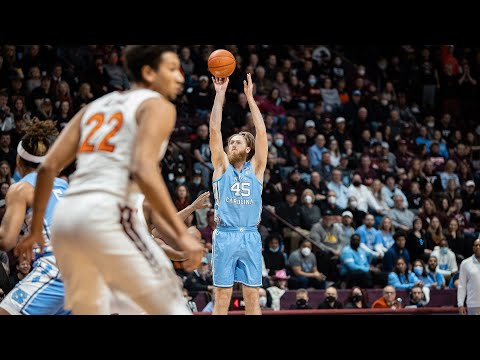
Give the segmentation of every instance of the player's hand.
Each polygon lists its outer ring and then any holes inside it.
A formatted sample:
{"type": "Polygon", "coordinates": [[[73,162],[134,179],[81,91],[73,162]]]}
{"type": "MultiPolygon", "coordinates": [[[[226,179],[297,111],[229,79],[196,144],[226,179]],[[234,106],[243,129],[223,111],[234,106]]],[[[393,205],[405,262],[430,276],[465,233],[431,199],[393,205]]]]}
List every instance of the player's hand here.
{"type": "Polygon", "coordinates": [[[14,250],[14,254],[18,257],[20,261],[22,260],[26,260],[31,263],[34,255],[33,248],[38,244],[41,253],[43,253],[43,249],[45,244],[45,240],[41,232],[39,233],[32,232],[21,239],[19,243],[14,250]]]}
{"type": "Polygon", "coordinates": [[[251,75],[249,72],[247,75],[247,79],[245,82],[245,80],[243,81],[244,87],[244,91],[248,99],[249,98],[253,98],[253,84],[252,80],[251,75]]]}
{"type": "Polygon", "coordinates": [[[198,210],[209,207],[210,205],[210,203],[206,200],[209,200],[210,192],[208,191],[197,197],[197,199],[190,205],[192,206],[194,210],[198,210]]]}
{"type": "Polygon", "coordinates": [[[203,245],[196,239],[187,233],[184,235],[185,239],[185,243],[188,244],[183,251],[186,259],[183,263],[183,267],[185,271],[190,272],[198,268],[202,260],[205,255],[205,249],[203,245]]]}
{"type": "Polygon", "coordinates": [[[212,75],[212,80],[214,84],[216,92],[225,94],[226,91],[229,83],[229,78],[221,78],[213,77],[212,75]]]}
{"type": "Polygon", "coordinates": [[[462,315],[467,315],[467,311],[466,307],[459,307],[459,314],[462,315]]]}

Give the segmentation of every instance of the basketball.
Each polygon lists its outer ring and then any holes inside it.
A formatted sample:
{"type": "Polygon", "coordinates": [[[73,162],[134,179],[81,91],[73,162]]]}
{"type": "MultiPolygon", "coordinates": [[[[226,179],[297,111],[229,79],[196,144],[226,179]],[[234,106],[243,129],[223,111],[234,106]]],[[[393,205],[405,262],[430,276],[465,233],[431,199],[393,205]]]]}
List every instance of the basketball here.
{"type": "Polygon", "coordinates": [[[227,50],[223,49],[219,49],[211,53],[208,59],[208,68],[211,73],[216,77],[221,78],[225,78],[231,75],[234,71],[236,67],[236,62],[235,58],[233,54],[227,50]]]}

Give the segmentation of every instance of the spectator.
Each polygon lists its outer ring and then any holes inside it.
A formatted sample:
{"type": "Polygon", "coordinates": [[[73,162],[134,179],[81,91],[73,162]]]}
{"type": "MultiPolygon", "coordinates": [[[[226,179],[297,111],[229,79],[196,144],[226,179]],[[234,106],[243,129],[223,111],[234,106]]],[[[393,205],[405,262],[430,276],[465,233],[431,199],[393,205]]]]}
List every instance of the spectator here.
{"type": "Polygon", "coordinates": [[[408,270],[407,264],[405,260],[401,256],[396,260],[395,267],[388,277],[388,284],[393,286],[397,289],[405,289],[409,290],[415,285],[419,284],[421,287],[424,284],[417,278],[415,274],[408,270]]]}
{"type": "Polygon", "coordinates": [[[406,304],[405,308],[418,308],[425,307],[428,303],[429,302],[427,298],[420,285],[416,285],[414,286],[413,286],[409,293],[409,299],[407,303],[406,304]]]}
{"type": "Polygon", "coordinates": [[[350,288],[354,286],[359,286],[363,288],[372,288],[372,276],[370,273],[370,266],[367,252],[362,248],[360,246],[360,236],[357,234],[353,234],[350,241],[350,245],[343,248],[340,258],[341,265],[340,274],[345,279],[347,288],[350,288]]]}
{"type": "Polygon", "coordinates": [[[411,211],[406,208],[404,204],[404,198],[400,195],[394,195],[394,208],[390,211],[389,216],[391,217],[393,225],[397,228],[406,232],[410,231],[412,229],[413,219],[415,218],[415,214],[411,211]]]}
{"type": "Polygon", "coordinates": [[[312,309],[311,305],[307,302],[309,301],[308,291],[302,288],[297,290],[296,295],[296,299],[295,304],[291,304],[289,308],[291,310],[305,310],[312,309]]]}
{"type": "Polygon", "coordinates": [[[282,296],[283,296],[287,289],[287,284],[288,278],[287,274],[285,270],[277,270],[272,278],[274,283],[272,287],[267,288],[267,306],[271,308],[272,310],[276,311],[280,311],[280,300],[282,296]]]}
{"type": "Polygon", "coordinates": [[[184,285],[186,289],[188,289],[190,295],[195,298],[198,292],[205,292],[207,291],[213,293],[213,282],[211,274],[209,270],[209,265],[208,261],[206,257],[204,257],[199,267],[188,275],[184,285]]]}
{"type": "Polygon", "coordinates": [[[418,279],[423,282],[424,286],[428,287],[432,289],[445,289],[445,280],[442,274],[437,271],[437,258],[434,256],[430,256],[426,270],[424,264],[422,260],[416,260],[413,265],[413,270],[418,279]]]}
{"type": "Polygon", "coordinates": [[[397,301],[395,288],[393,286],[387,285],[383,290],[383,296],[373,302],[372,307],[373,308],[393,309],[394,310],[399,309],[403,306],[400,305],[402,304],[397,301]]]}
{"type": "Polygon", "coordinates": [[[439,246],[435,247],[431,255],[434,256],[438,259],[438,271],[445,277],[445,281],[448,282],[452,274],[458,271],[458,268],[456,260],[455,255],[452,250],[448,247],[448,243],[446,239],[442,239],[439,246]]]}
{"type": "Polygon", "coordinates": [[[347,207],[348,195],[348,191],[347,187],[343,184],[342,179],[342,172],[338,169],[334,169],[332,172],[332,180],[327,185],[329,190],[334,191],[336,196],[336,204],[339,208],[343,210],[347,207]]]}
{"type": "Polygon", "coordinates": [[[317,263],[315,255],[312,252],[312,243],[308,240],[303,240],[299,248],[291,253],[288,262],[292,270],[293,274],[289,280],[289,288],[292,289],[307,288],[312,287],[316,289],[325,289],[325,284],[326,276],[317,270],[317,263]]]}
{"type": "Polygon", "coordinates": [[[319,304],[318,309],[343,309],[343,304],[339,301],[338,300],[338,293],[336,288],[334,287],[328,287],[325,291],[325,298],[323,302],[319,304]]]}
{"type": "Polygon", "coordinates": [[[389,272],[393,271],[395,264],[398,258],[402,257],[407,264],[410,263],[410,256],[408,251],[405,247],[406,243],[406,237],[405,233],[399,231],[394,234],[394,239],[395,243],[385,254],[383,260],[383,269],[385,272],[389,272]]]}
{"type": "Polygon", "coordinates": [[[423,228],[422,220],[417,216],[413,221],[412,230],[408,234],[405,248],[406,247],[412,259],[416,259],[427,260],[432,250],[427,249],[426,246],[425,232],[423,228]]]}
{"type": "Polygon", "coordinates": [[[280,236],[277,234],[272,234],[268,236],[266,242],[266,246],[263,252],[263,256],[265,263],[266,268],[270,276],[274,275],[280,270],[285,270],[286,268],[287,255],[283,251],[281,247],[280,240],[280,236]]]}

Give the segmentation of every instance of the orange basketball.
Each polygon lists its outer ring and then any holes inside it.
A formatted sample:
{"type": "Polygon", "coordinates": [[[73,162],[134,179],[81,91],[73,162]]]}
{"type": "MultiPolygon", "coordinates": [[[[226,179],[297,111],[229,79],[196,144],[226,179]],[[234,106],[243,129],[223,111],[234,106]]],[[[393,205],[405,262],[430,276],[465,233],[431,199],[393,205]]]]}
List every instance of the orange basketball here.
{"type": "Polygon", "coordinates": [[[208,59],[208,68],[211,73],[216,77],[221,78],[225,78],[231,75],[234,71],[236,67],[236,62],[235,58],[233,54],[227,50],[223,49],[219,49],[211,53],[208,59]]]}

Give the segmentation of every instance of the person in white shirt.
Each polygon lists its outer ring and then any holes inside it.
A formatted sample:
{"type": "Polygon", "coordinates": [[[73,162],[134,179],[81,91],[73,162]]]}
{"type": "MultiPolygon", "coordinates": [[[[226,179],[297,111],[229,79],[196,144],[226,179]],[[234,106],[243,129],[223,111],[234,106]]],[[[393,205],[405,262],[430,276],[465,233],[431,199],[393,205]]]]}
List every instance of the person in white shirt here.
{"type": "Polygon", "coordinates": [[[437,271],[442,274],[445,278],[447,284],[451,276],[451,275],[458,271],[458,267],[455,255],[452,250],[449,249],[447,239],[442,239],[439,246],[435,246],[435,247],[431,255],[436,257],[438,260],[438,264],[437,271]]]}
{"type": "Polygon", "coordinates": [[[358,201],[357,209],[368,213],[369,207],[376,211],[378,213],[383,214],[384,210],[378,203],[373,196],[366,186],[362,184],[362,178],[359,174],[355,174],[352,179],[352,183],[348,188],[348,197],[354,196],[358,201]]]}
{"type": "Polygon", "coordinates": [[[460,267],[459,284],[457,294],[457,301],[460,315],[461,314],[466,316],[468,308],[468,315],[480,315],[480,238],[474,241],[473,247],[474,255],[466,259],[461,263],[460,267]],[[465,305],[465,298],[466,300],[466,308],[465,305]]]}

